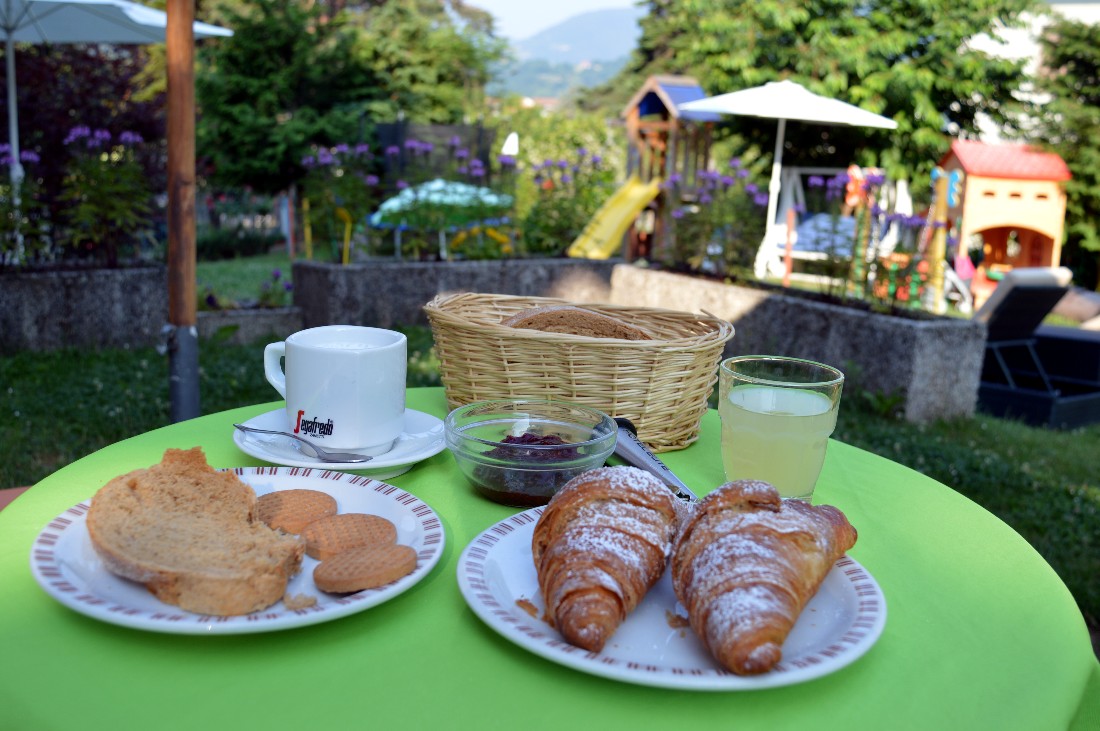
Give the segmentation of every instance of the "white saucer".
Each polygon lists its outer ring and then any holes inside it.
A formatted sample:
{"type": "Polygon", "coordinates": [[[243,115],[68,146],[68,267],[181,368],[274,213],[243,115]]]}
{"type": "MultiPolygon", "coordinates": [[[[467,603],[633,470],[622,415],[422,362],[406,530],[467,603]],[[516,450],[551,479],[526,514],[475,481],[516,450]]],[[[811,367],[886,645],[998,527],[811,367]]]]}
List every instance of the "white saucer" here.
{"type": "MultiPolygon", "coordinates": [[[[416,463],[439,453],[445,448],[444,425],[442,420],[429,414],[406,408],[404,431],[398,438],[392,450],[365,462],[347,463],[323,462],[300,452],[295,441],[288,437],[247,433],[233,429],[233,440],[240,450],[253,457],[276,464],[293,467],[323,468],[361,472],[375,479],[386,479],[405,473],[416,463]]],[[[290,426],[285,410],[281,408],[257,416],[245,422],[245,426],[262,429],[289,432],[290,426]]]]}

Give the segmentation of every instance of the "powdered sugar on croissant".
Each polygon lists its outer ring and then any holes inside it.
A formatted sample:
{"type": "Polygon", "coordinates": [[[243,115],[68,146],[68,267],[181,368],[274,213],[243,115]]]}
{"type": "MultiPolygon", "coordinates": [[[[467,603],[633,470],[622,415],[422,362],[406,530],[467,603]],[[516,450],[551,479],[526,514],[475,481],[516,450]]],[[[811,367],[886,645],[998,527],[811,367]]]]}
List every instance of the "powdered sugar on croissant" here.
{"type": "Polygon", "coordinates": [[[537,523],[532,540],[533,557],[546,609],[546,619],[572,644],[597,653],[663,573],[680,523],[680,503],[666,486],[652,475],[634,467],[606,467],[588,471],[568,483],[553,497],[537,523]]]}
{"type": "Polygon", "coordinates": [[[856,531],[840,511],[830,506],[814,506],[798,500],[781,500],[774,487],[764,482],[744,480],[723,485],[702,500],[684,527],[672,555],[672,578],[674,590],[688,612],[692,628],[722,666],[738,674],[766,673],[781,660],[781,647],[801,613],[835,563],[856,541],[856,531]]]}

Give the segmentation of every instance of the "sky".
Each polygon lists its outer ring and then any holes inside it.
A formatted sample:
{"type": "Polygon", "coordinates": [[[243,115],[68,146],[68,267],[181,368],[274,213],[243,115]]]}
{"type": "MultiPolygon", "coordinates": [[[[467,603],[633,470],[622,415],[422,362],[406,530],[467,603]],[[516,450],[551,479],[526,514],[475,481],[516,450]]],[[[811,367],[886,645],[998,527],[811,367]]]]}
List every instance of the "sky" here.
{"type": "Polygon", "coordinates": [[[572,16],[591,11],[615,8],[628,8],[636,5],[636,0],[468,0],[469,5],[479,7],[493,14],[496,19],[496,27],[499,35],[513,41],[525,39],[572,16]]]}

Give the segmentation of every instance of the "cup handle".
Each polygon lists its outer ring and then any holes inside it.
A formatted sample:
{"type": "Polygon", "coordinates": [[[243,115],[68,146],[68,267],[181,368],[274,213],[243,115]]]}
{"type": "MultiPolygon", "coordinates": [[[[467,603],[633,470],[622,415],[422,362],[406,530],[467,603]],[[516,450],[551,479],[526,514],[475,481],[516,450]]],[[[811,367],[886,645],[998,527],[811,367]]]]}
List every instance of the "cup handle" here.
{"type": "Polygon", "coordinates": [[[285,341],[266,345],[264,352],[264,365],[265,375],[270,384],[285,398],[286,394],[286,378],[280,361],[285,356],[285,341]]]}

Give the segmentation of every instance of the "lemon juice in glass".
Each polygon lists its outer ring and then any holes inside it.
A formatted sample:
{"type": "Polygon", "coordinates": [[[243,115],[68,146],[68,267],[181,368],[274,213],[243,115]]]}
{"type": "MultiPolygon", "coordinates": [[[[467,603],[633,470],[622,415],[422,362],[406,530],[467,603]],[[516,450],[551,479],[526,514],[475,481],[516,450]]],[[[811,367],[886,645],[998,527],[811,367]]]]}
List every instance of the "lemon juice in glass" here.
{"type": "Polygon", "coordinates": [[[776,356],[747,355],[728,358],[719,365],[719,410],[722,426],[721,448],[726,480],[753,479],[766,481],[774,485],[782,497],[810,501],[825,457],[828,440],[835,427],[844,378],[843,373],[831,366],[800,359],[776,356]]]}

